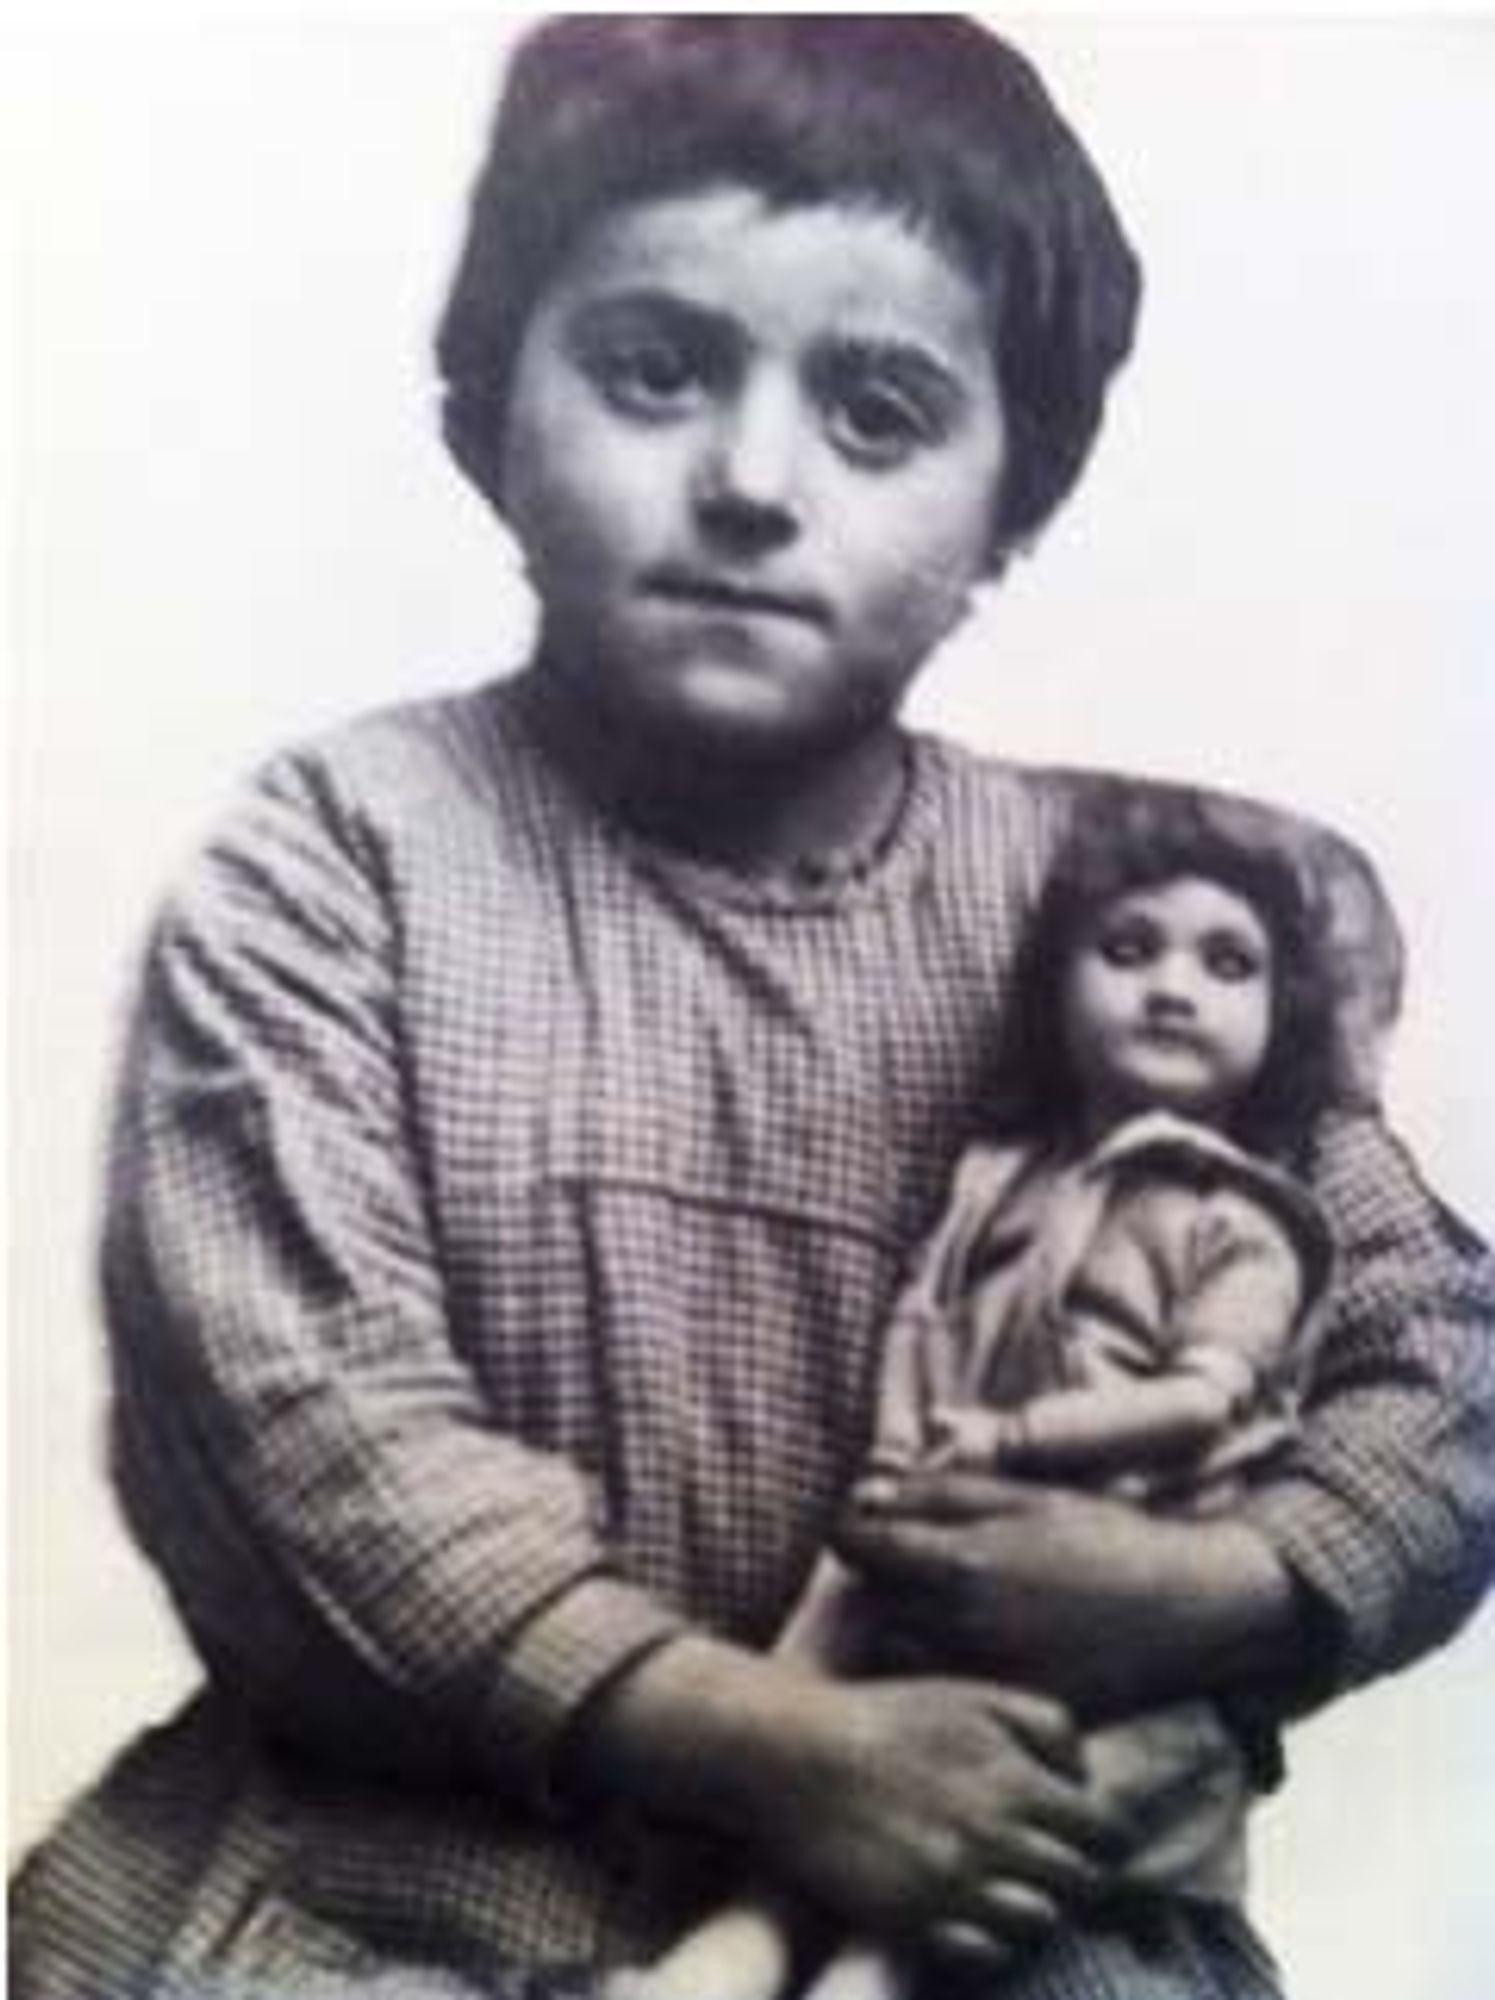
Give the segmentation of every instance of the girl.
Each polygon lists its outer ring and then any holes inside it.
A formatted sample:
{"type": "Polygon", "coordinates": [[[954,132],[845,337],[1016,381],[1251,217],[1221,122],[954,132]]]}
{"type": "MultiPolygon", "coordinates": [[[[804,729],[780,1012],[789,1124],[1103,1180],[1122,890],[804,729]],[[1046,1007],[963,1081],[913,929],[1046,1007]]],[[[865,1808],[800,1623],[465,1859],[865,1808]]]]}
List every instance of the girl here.
{"type": "MultiPolygon", "coordinates": [[[[871,1472],[887,1480],[923,1463],[1103,1485],[1141,1504],[1199,1515],[1229,1507],[1251,1475],[1294,1434],[1332,1263],[1329,1230],[1301,1179],[1308,1136],[1332,1094],[1334,978],[1301,872],[1285,852],[1239,837],[1226,806],[1187,791],[1097,793],[1056,860],[1027,941],[990,1134],[962,1154],[946,1208],[891,1316],[871,1472]]],[[[1089,1734],[1084,1748],[1090,1783],[1129,1814],[1138,1839],[1126,1872],[1130,1886],[1228,1902],[1241,1894],[1248,1760],[1212,1704],[1193,1703],[1089,1734]]],[[[723,1911],[630,1990],[654,2000],[772,2000],[788,1986],[791,1938],[786,1911],[770,1902],[723,1911]]],[[[847,1669],[869,1642],[867,1607],[849,1570],[824,1557],[780,1645],[788,1652],[847,1669]]],[[[874,1948],[847,1947],[809,1985],[806,2000],[885,2000],[908,1989],[899,1966],[874,1948]]]]}
{"type": "MultiPolygon", "coordinates": [[[[116,1120],[104,1248],[119,1490],[205,1668],[200,1697],[130,1752],[29,1863],[15,1898],[14,1990],[25,2000],[476,1994],[647,1959],[701,1907],[742,1845],[847,1929],[996,1968],[1029,1951],[1045,2000],[1141,1985],[1163,1965],[1215,1992],[1249,1953],[1236,1917],[1180,1907],[1146,1969],[1091,1910],[1114,1876],[1121,1828],[1081,1779],[1069,1709],[1091,1658],[1068,1637],[1075,1612],[1108,1621],[1107,1668],[1139,1708],[1166,1686],[1318,1689],[1327,1625],[1336,1675],[1364,1674],[1439,1637],[1478,1591],[1466,1541],[1485,1517],[1484,1298],[1367,1106],[1366,1048],[1340,1072],[1341,1128],[1314,1164],[1360,1286],[1336,1331],[1355,1393],[1326,1401],[1313,1458],[1227,1518],[1175,1523],[1084,1494],[1053,1495],[1070,1548],[1044,1546],[1023,1661],[843,1685],[766,1654],[866,1446],[874,1350],[907,1248],[927,1227],[1006,1007],[1017,935],[1074,799],[1054,778],[977,760],[900,728],[902,696],[984,579],[1034,536],[1078,478],[1133,331],[1138,268],[1095,169],[1026,63],[977,25],[937,16],[571,16],[541,27],[516,55],[437,346],[451,450],[522,547],[541,610],[535,655],[518,678],[364,719],[270,763],[188,869],[152,936],[116,1120]],[[1096,1508],[1131,1561],[1091,1574],[1096,1508]],[[1160,1596],[1159,1563],[1191,1588],[1160,1596]]],[[[1341,844],[1300,828],[1304,857],[1394,957],[1384,905],[1341,844]]],[[[979,1577],[1003,1598],[1028,1540],[979,1577]]]]}

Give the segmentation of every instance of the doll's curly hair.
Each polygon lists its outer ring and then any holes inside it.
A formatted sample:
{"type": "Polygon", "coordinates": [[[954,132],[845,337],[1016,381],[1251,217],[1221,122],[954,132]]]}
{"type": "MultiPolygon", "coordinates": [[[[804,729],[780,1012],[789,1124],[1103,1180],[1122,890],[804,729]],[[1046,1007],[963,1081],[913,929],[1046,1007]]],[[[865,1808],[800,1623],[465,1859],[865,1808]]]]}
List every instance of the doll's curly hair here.
{"type": "Polygon", "coordinates": [[[1229,1134],[1245,1147],[1293,1166],[1303,1159],[1318,1118],[1339,1096],[1338,1017],[1343,982],[1335,965],[1323,889],[1278,822],[1246,805],[1186,788],[1099,782],[1076,808],[1071,827],[1048,872],[1018,955],[1014,996],[990,1098],[991,1122],[1006,1132],[1062,1131],[1075,1123],[1082,1109],[1062,1027],[1061,986],[1077,945],[1100,912],[1122,895],[1192,876],[1214,882],[1246,900],[1268,933],[1273,949],[1271,1032],[1257,1078],[1232,1112],[1229,1134]]]}

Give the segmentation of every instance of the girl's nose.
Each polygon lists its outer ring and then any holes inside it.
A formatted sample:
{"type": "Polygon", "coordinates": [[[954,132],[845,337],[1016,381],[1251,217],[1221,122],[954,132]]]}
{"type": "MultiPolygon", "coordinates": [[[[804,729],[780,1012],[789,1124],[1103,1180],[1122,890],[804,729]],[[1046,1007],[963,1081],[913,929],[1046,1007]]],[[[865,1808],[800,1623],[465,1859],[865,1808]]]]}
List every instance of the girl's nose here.
{"type": "Polygon", "coordinates": [[[792,540],[800,528],[801,417],[791,388],[768,379],[746,385],[736,399],[718,411],[702,444],[695,482],[695,508],[704,533],[737,553],[765,552],[792,540]]]}

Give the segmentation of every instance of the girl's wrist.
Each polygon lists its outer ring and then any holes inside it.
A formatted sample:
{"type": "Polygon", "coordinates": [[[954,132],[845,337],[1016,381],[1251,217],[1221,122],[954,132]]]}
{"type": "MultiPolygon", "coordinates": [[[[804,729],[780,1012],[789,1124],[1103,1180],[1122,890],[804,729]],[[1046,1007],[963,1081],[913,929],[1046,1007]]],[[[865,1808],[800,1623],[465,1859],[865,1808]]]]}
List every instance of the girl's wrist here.
{"type": "Polygon", "coordinates": [[[810,1709],[828,1696],[829,1686],[783,1663],[709,1637],[692,1634],[673,1641],[649,1655],[600,1694],[581,1723],[573,1748],[572,1772],[589,1792],[661,1819],[685,1820],[732,1836],[752,1838],[771,1829],[784,1792],[777,1773],[803,1733],[810,1709]]]}

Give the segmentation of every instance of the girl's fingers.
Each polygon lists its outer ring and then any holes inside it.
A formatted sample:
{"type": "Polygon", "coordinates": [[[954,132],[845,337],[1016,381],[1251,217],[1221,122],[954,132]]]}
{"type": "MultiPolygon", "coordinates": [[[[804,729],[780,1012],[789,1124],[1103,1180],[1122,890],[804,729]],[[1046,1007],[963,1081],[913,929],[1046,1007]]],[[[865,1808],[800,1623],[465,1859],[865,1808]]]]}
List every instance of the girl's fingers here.
{"type": "Polygon", "coordinates": [[[1090,1856],[1034,1827],[1015,1829],[1003,1844],[1004,1868],[1000,1871],[1067,1902],[1093,1901],[1112,1887],[1111,1873],[1090,1856]]]}
{"type": "Polygon", "coordinates": [[[1121,1810],[1090,1792],[1081,1791],[1036,1772],[1023,1817],[1026,1828],[1073,1850],[1103,1867],[1119,1865],[1135,1846],[1136,1833],[1121,1810]]]}
{"type": "Polygon", "coordinates": [[[998,1971],[1008,1966],[1015,1954],[1010,1946],[977,1923],[951,1919],[932,1924],[922,1939],[931,1955],[951,1966],[978,1971],[998,1971]]]}
{"type": "Polygon", "coordinates": [[[851,1514],[838,1524],[832,1541],[836,1551],[858,1568],[869,1570],[874,1582],[882,1586],[927,1583],[931,1575],[939,1575],[950,1566],[953,1540],[947,1526],[897,1514],[889,1509],[880,1508],[851,1514]]]}
{"type": "Polygon", "coordinates": [[[989,1711],[1014,1734],[1031,1753],[1060,1772],[1082,1782],[1085,1774],[1083,1743],[1068,1710],[1058,1702],[1030,1691],[994,1686],[988,1692],[989,1711]]]}
{"type": "MultiPolygon", "coordinates": [[[[956,1524],[1022,1511],[1031,1498],[1031,1488],[1020,1481],[1005,1479],[991,1473],[947,1468],[909,1471],[888,1490],[887,1482],[877,1480],[871,1500],[872,1509],[880,1519],[916,1517],[924,1522],[956,1524]]],[[[854,1505],[861,1499],[860,1487],[852,1495],[854,1505]]]]}
{"type": "Polygon", "coordinates": [[[1041,1891],[1019,1880],[998,1876],[983,1884],[976,1901],[976,1912],[981,1923],[988,1925],[1003,1944],[1028,1945],[1042,1940],[1060,1924],[1061,1914],[1058,1905],[1041,1891]]]}

